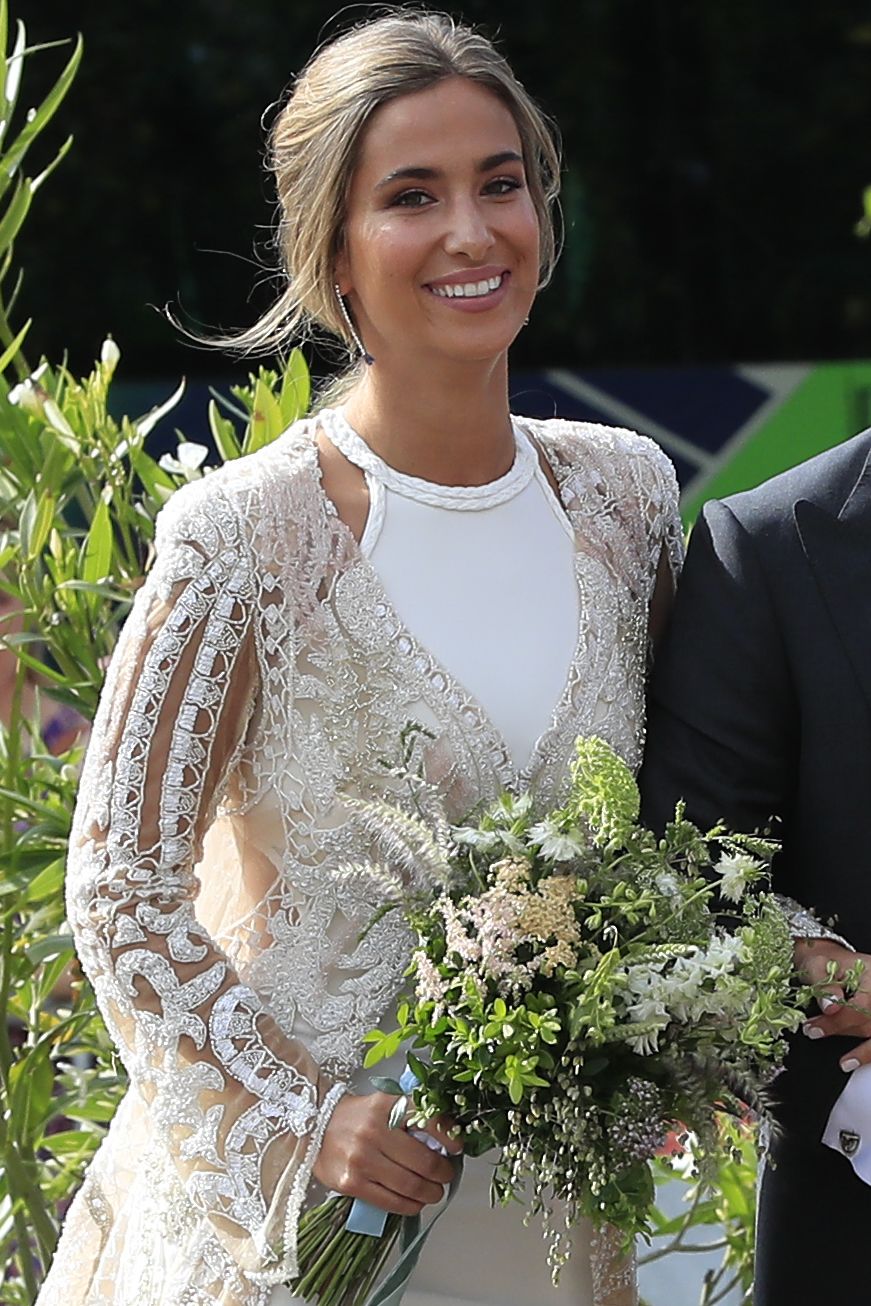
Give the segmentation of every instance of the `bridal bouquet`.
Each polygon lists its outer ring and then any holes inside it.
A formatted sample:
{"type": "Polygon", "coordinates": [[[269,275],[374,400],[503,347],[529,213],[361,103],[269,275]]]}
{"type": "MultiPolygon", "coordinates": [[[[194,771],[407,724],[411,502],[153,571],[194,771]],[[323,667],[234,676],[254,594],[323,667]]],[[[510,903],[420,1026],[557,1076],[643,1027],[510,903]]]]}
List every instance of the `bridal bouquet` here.
{"type": "MultiPolygon", "coordinates": [[[[651,1160],[675,1126],[694,1132],[696,1162],[714,1167],[719,1145],[718,1112],[742,1112],[746,1103],[765,1115],[765,1088],[786,1051],[785,1035],[801,1023],[804,995],[793,980],[792,943],[787,923],[766,885],[775,842],[716,829],[703,832],[686,819],[681,804],[661,840],[639,823],[639,791],[629,768],[599,738],[578,739],[566,806],[546,814],[536,813],[531,795],[504,795],[474,822],[453,827],[429,808],[414,816],[382,802],[362,805],[367,825],[384,850],[384,862],[347,869],[378,879],[388,910],[401,910],[416,935],[408,997],[399,1004],[395,1029],[370,1032],[366,1066],[404,1051],[414,1087],[408,1092],[389,1080],[376,1083],[397,1095],[396,1118],[418,1126],[435,1116],[450,1115],[462,1131],[466,1156],[494,1150],[493,1201],[518,1199],[544,1218],[554,1275],[568,1256],[566,1230],[583,1217],[615,1227],[629,1247],[634,1235],[647,1233],[654,1194],[651,1160]]],[[[354,1240],[365,1264],[380,1265],[403,1223],[395,1216],[379,1240],[344,1229],[349,1199],[333,1198],[308,1217],[300,1239],[306,1264],[296,1290],[328,1306],[399,1300],[387,1292],[370,1296],[336,1268],[354,1240]]]]}

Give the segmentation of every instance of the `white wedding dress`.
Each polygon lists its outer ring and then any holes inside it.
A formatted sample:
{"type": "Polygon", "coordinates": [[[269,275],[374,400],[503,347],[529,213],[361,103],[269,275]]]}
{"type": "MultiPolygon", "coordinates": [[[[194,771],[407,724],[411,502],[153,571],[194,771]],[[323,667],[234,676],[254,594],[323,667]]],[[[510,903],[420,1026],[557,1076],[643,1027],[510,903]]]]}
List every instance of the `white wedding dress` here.
{"type": "MultiPolygon", "coordinates": [[[[160,515],[156,564],[136,601],[109,673],[84,771],[71,844],[67,906],[81,956],[132,1083],[70,1212],[39,1306],[281,1306],[296,1299],[282,1285],[296,1273],[296,1224],[305,1204],[319,1196],[310,1174],[333,1107],[347,1087],[368,1091],[368,1075],[360,1070],[362,1035],[390,1018],[412,941],[391,913],[360,938],[378,906],[377,893],[339,875],[340,865],[366,856],[370,839],[348,797],[402,793],[383,761],[398,760],[404,726],[418,721],[419,761],[457,820],[504,789],[531,789],[543,809],[562,798],[574,737],[596,732],[635,767],[640,759],[649,606],[663,549],[676,569],[681,545],[674,471],[657,446],[628,432],[578,423],[516,420],[516,462],[506,476],[486,487],[441,487],[400,476],[375,458],[335,411],[296,424],[272,445],[181,490],[160,515]],[[359,546],[322,491],[315,437],[319,427],[367,473],[371,512],[359,546]],[[536,445],[557,478],[558,500],[542,471],[536,445]]],[[[551,1288],[540,1230],[522,1225],[520,1208],[489,1210],[487,1159],[470,1163],[457,1195],[429,1240],[405,1300],[408,1306],[591,1306],[596,1297],[588,1231],[581,1229],[558,1290],[551,1288]]]]}

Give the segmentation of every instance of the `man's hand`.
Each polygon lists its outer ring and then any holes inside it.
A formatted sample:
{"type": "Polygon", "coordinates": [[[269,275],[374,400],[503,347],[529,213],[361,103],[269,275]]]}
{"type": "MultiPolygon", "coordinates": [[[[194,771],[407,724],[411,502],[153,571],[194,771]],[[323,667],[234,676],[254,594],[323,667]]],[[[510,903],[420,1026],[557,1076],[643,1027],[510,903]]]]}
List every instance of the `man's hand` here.
{"type": "Polygon", "coordinates": [[[859,1038],[864,1040],[844,1055],[840,1063],[842,1069],[848,1073],[871,1061],[871,955],[854,952],[831,939],[798,939],[795,944],[796,967],[802,979],[816,986],[819,994],[817,1001],[823,1013],[804,1022],[803,1031],[808,1038],[815,1039],[833,1035],[859,1038]],[[845,975],[856,967],[857,962],[862,962],[864,967],[857,990],[847,998],[843,986],[845,975]],[[832,961],[835,965],[833,980],[828,980],[832,961]]]}

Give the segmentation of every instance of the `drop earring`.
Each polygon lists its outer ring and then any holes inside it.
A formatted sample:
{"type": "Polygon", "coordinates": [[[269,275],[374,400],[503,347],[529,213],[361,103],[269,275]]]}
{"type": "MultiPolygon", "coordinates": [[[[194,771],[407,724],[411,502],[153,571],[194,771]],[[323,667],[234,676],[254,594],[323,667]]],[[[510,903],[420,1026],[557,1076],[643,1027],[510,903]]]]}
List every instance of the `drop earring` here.
{"type": "Polygon", "coordinates": [[[367,366],[371,366],[375,361],[365,348],[361,338],[354,324],[337,283],[333,283],[340,312],[353,341],[357,348],[360,356],[367,366]]]}

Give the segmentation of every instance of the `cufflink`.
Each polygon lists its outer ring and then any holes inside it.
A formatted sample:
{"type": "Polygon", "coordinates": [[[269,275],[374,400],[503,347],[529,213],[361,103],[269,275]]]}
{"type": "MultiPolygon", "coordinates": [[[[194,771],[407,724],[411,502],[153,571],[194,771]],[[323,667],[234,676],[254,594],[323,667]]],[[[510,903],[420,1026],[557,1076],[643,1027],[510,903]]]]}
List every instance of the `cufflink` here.
{"type": "Polygon", "coordinates": [[[840,1147],[844,1155],[851,1158],[857,1151],[861,1142],[861,1136],[857,1133],[851,1130],[842,1129],[839,1133],[839,1139],[840,1147]]]}

